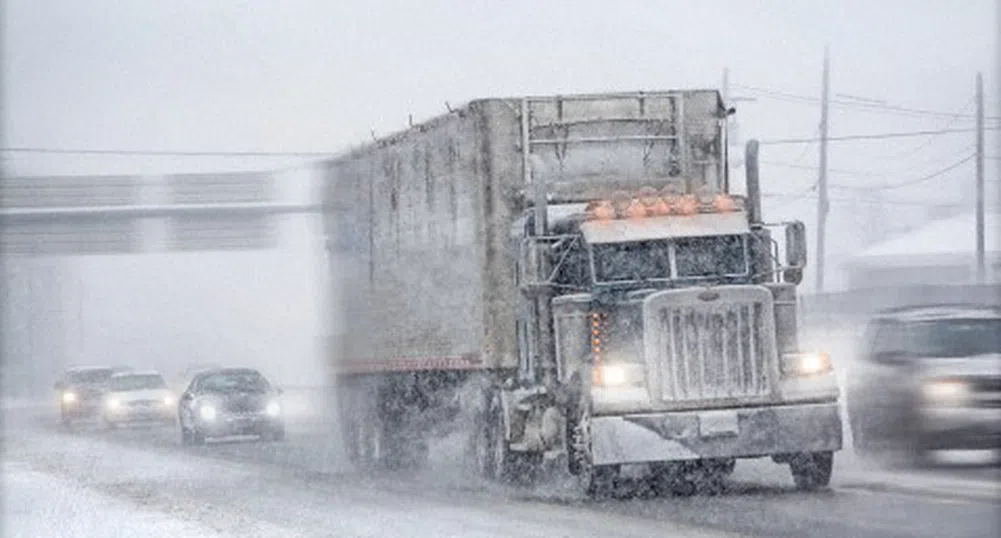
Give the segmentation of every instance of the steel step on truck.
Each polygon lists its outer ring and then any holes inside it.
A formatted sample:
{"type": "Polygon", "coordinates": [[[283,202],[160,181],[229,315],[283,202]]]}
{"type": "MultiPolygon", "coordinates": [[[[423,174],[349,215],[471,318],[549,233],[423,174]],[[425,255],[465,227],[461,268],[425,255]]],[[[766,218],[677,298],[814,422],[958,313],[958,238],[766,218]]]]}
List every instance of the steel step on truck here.
{"type": "Polygon", "coordinates": [[[326,162],[325,225],[336,325],[329,341],[345,446],[356,465],[421,465],[435,437],[460,433],[467,439],[467,455],[482,474],[501,480],[537,476],[541,466],[563,465],[589,495],[613,486],[624,467],[643,463],[651,481],[673,488],[725,477],[739,458],[769,457],[790,467],[797,487],[811,489],[829,484],[834,453],[843,446],[839,394],[829,356],[798,346],[796,292],[806,261],[805,230],[801,222],[765,223],[762,218],[756,141],[746,144],[744,194],[732,190],[727,157],[726,119],[732,112],[714,89],[656,92],[483,99],[326,162]]]}

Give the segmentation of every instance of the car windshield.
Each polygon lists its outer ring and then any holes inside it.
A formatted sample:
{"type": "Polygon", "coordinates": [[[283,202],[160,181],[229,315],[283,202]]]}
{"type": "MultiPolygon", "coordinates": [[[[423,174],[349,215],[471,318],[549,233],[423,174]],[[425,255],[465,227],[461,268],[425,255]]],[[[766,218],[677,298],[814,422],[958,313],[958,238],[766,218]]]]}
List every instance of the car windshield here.
{"type": "Polygon", "coordinates": [[[114,373],[112,369],[92,369],[71,371],[66,374],[66,378],[69,383],[76,384],[94,384],[106,382],[114,373]]]}
{"type": "Polygon", "coordinates": [[[983,319],[956,319],[921,322],[915,324],[909,332],[912,350],[917,356],[953,358],[1001,353],[1001,318],[987,318],[983,319]]]}
{"type": "Polygon", "coordinates": [[[138,375],[116,376],[111,379],[109,388],[113,391],[128,391],[152,389],[161,389],[166,388],[166,384],[162,376],[155,374],[146,374],[142,375],[138,375]]]}
{"type": "Polygon", "coordinates": [[[227,372],[208,375],[200,382],[200,388],[205,391],[214,392],[263,392],[269,390],[270,386],[266,379],[260,374],[256,372],[227,372]]]}

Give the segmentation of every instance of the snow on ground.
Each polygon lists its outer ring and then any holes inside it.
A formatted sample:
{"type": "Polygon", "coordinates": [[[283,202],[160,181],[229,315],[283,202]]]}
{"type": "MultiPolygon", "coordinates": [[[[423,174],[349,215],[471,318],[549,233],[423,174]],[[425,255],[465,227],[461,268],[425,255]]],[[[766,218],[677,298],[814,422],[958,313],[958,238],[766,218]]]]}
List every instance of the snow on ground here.
{"type": "Polygon", "coordinates": [[[398,484],[395,488],[351,474],[319,475],[295,469],[207,456],[217,450],[254,444],[182,448],[175,445],[143,448],[111,442],[94,433],[63,434],[28,426],[12,428],[13,423],[5,419],[4,444],[5,471],[13,477],[14,487],[5,486],[6,495],[25,498],[5,505],[3,519],[13,526],[4,536],[157,536],[161,534],[115,530],[124,517],[174,536],[366,536],[437,536],[487,537],[518,536],[642,536],[661,535],[703,537],[732,535],[697,526],[586,511],[577,507],[492,498],[398,484]],[[45,522],[69,522],[71,533],[48,532],[59,524],[45,522]],[[51,504],[55,509],[29,513],[51,504]],[[93,515],[104,509],[107,516],[93,515]]]}
{"type": "Polygon", "coordinates": [[[2,470],[2,480],[4,488],[2,535],[11,538],[47,538],[100,536],[128,538],[175,538],[179,536],[194,538],[225,536],[211,529],[158,512],[145,510],[131,502],[114,498],[85,488],[76,483],[54,475],[33,470],[26,465],[4,462],[2,470]]]}

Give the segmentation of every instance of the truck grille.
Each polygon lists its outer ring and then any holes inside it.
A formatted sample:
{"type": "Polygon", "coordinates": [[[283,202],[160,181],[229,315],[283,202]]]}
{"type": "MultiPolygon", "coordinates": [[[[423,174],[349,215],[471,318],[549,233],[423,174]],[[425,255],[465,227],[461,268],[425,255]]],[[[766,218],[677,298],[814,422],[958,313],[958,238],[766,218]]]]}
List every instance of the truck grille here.
{"type": "Polygon", "coordinates": [[[699,290],[683,290],[662,292],[647,299],[644,309],[645,346],[651,390],[665,401],[697,401],[759,398],[768,395],[771,388],[776,357],[773,309],[769,290],[754,286],[719,287],[706,294],[699,290]]]}

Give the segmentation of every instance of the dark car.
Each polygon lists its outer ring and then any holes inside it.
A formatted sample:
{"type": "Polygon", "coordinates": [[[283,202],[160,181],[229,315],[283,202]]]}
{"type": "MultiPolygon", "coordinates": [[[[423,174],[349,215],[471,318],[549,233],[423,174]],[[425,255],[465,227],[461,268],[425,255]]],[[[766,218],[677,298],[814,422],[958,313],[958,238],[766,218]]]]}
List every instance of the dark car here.
{"type": "Polygon", "coordinates": [[[178,415],[181,431],[181,444],[202,444],[206,438],[247,435],[255,435],[265,439],[284,440],[285,430],[282,405],[280,401],[281,389],[272,386],[259,371],[248,368],[221,368],[198,373],[181,396],[178,405],[178,415]]]}
{"type": "Polygon", "coordinates": [[[111,377],[118,372],[127,371],[127,368],[108,366],[84,366],[67,369],[53,387],[59,392],[60,413],[62,425],[69,427],[79,420],[93,420],[99,418],[102,408],[102,399],[107,389],[107,385],[111,377]]]}
{"type": "Polygon", "coordinates": [[[911,307],[882,312],[871,320],[865,333],[860,363],[847,385],[847,400],[854,447],[859,453],[881,457],[905,456],[908,463],[924,463],[930,451],[951,449],[972,450],[993,449],[1001,445],[1001,309],[994,307],[953,305],[928,307],[911,307]]]}

